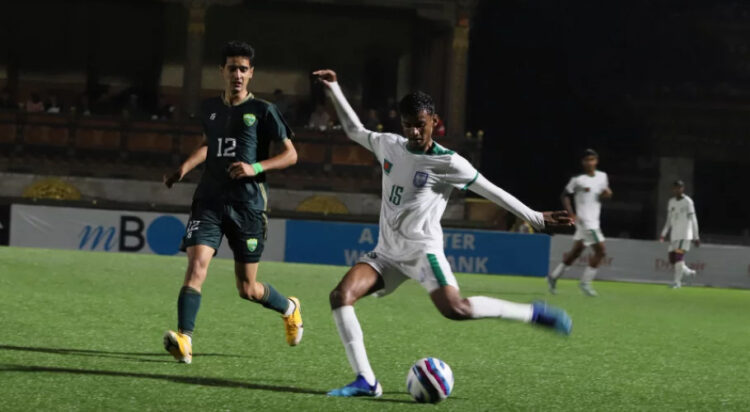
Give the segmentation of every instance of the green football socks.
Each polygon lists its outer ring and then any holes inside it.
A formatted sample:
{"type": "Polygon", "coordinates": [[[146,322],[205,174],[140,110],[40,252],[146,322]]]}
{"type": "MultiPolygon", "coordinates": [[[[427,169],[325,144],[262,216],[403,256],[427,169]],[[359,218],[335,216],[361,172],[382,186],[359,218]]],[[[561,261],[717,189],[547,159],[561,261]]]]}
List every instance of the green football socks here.
{"type": "Polygon", "coordinates": [[[195,321],[200,306],[201,298],[201,293],[198,291],[188,286],[183,286],[180,291],[178,302],[178,328],[181,333],[191,336],[195,326],[195,321]]]}
{"type": "Polygon", "coordinates": [[[259,302],[265,307],[281,313],[282,315],[286,313],[287,310],[291,304],[291,301],[287,298],[274,289],[270,284],[264,283],[265,292],[263,296],[259,302]]]}

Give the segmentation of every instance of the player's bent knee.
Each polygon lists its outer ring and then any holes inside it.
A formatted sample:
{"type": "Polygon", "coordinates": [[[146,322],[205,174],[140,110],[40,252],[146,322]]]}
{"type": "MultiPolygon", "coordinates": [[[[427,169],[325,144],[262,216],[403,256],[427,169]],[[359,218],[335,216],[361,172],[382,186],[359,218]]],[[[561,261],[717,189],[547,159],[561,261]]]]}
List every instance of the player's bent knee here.
{"type": "Polygon", "coordinates": [[[265,289],[262,285],[257,282],[242,282],[237,284],[237,288],[238,292],[240,298],[251,301],[260,301],[264,295],[265,289]]]}
{"type": "Polygon", "coordinates": [[[188,266],[187,273],[187,278],[192,281],[196,281],[201,282],[206,278],[208,266],[206,264],[202,264],[190,262],[188,266]]]}
{"type": "Polygon", "coordinates": [[[459,300],[461,301],[452,302],[446,305],[442,305],[438,306],[438,309],[442,315],[448,319],[455,320],[464,320],[471,319],[471,307],[469,303],[464,300],[459,300]]]}
{"type": "Polygon", "coordinates": [[[337,287],[329,293],[329,300],[331,308],[334,309],[344,306],[350,306],[355,304],[357,300],[356,296],[352,292],[347,290],[343,290],[337,287]]]}

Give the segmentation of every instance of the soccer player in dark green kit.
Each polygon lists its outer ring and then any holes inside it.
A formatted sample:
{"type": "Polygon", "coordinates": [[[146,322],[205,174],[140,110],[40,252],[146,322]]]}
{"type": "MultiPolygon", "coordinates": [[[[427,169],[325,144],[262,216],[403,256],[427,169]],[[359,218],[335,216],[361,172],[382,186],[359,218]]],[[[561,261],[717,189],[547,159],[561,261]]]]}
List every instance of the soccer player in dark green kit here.
{"type": "Polygon", "coordinates": [[[172,175],[164,177],[165,186],[170,187],[198,165],[205,162],[206,166],[194,196],[191,212],[182,246],[188,257],[188,267],[178,300],[178,330],[165,332],[164,346],[179,362],[192,363],[192,335],[201,299],[201,287],[206,278],[209,264],[220,245],[222,236],[226,236],[234,255],[236,284],[240,297],[262,305],[283,315],[287,344],[294,346],[301,340],[303,330],[299,300],[293,297],[285,297],[268,284],[256,282],[259,261],[263,250],[267,227],[267,189],[265,173],[273,170],[286,168],[296,163],[297,153],[291,141],[292,132],[276,107],[271,103],[255,98],[247,89],[253,75],[255,59],[253,48],[245,42],[233,41],[225,45],[222,53],[221,70],[225,88],[222,96],[204,100],[199,114],[204,130],[204,141],[172,175]],[[273,140],[283,146],[281,153],[269,158],[269,145],[273,140]]]}

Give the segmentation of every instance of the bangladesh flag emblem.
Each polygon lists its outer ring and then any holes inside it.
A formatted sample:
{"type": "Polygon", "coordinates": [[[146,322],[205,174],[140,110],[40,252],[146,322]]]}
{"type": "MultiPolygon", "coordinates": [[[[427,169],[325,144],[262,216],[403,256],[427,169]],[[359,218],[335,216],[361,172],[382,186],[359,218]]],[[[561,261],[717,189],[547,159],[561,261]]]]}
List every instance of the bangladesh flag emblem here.
{"type": "Polygon", "coordinates": [[[387,175],[388,174],[391,172],[391,171],[393,167],[393,164],[389,161],[386,159],[384,159],[383,168],[387,175]]]}
{"type": "Polygon", "coordinates": [[[247,239],[246,243],[248,250],[248,251],[253,252],[257,249],[258,243],[258,239],[256,238],[249,238],[251,239],[247,239]]]}
{"type": "Polygon", "coordinates": [[[254,114],[250,113],[243,115],[243,119],[244,123],[248,126],[253,126],[256,122],[256,117],[254,114]]]}

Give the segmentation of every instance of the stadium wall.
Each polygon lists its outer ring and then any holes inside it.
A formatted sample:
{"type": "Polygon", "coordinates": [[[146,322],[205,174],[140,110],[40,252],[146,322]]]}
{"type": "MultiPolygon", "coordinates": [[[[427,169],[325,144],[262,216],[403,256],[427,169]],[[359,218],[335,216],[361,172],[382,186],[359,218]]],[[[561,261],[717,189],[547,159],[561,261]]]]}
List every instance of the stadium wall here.
{"type": "MultiPolygon", "coordinates": [[[[0,205],[0,245],[111,252],[152,253],[166,255],[176,255],[189,215],[146,211],[111,210],[19,204],[0,205]]],[[[444,243],[446,256],[456,272],[543,276],[558,263],[571,244],[573,237],[564,235],[549,236],[478,230],[446,229],[444,243]]],[[[361,255],[375,248],[378,234],[377,225],[373,224],[276,219],[270,219],[264,260],[339,265],[353,265],[361,255]]],[[[667,245],[660,242],[610,238],[607,242],[608,254],[602,265],[598,278],[606,280],[668,284],[672,278],[672,269],[667,260],[667,245]]],[[[694,284],[717,287],[750,288],[750,247],[705,244],[688,252],[686,263],[700,272],[694,284]]],[[[225,242],[218,251],[218,257],[231,258],[231,252],[225,242]]],[[[584,268],[589,255],[584,255],[574,264],[579,270],[584,268]]],[[[575,277],[581,273],[573,269],[568,276],[575,277]]]]}
{"type": "MultiPolygon", "coordinates": [[[[32,174],[0,172],[0,197],[17,198],[23,196],[26,190],[37,182],[53,179],[72,186],[80,193],[82,200],[90,200],[151,205],[183,206],[187,209],[191,204],[197,184],[184,182],[167,190],[161,181],[145,181],[129,179],[65,176],[50,177],[32,174]]],[[[270,188],[269,209],[279,211],[296,211],[308,201],[323,196],[342,205],[348,214],[378,216],[380,209],[380,198],[379,194],[315,191],[278,188],[270,188]]],[[[449,203],[444,218],[458,220],[464,217],[464,198],[454,198],[449,203]]]]}
{"type": "MultiPolygon", "coordinates": [[[[179,253],[179,246],[189,215],[138,211],[110,210],[18,204],[12,204],[10,208],[9,242],[11,246],[111,252],[128,252],[173,255],[179,253]]],[[[270,219],[264,260],[339,265],[352,265],[363,254],[373,249],[377,243],[378,233],[377,225],[370,224],[275,219],[270,219]]],[[[533,276],[545,276],[549,254],[549,236],[477,230],[446,229],[444,242],[447,257],[455,271],[470,273],[497,273],[533,276]]],[[[218,253],[218,257],[231,258],[231,252],[224,242],[218,253]]]]}

